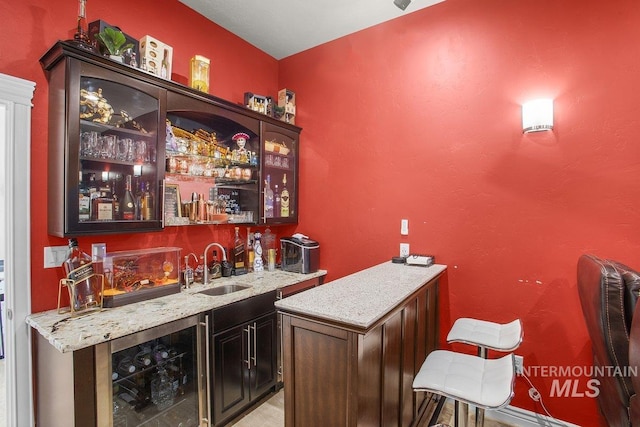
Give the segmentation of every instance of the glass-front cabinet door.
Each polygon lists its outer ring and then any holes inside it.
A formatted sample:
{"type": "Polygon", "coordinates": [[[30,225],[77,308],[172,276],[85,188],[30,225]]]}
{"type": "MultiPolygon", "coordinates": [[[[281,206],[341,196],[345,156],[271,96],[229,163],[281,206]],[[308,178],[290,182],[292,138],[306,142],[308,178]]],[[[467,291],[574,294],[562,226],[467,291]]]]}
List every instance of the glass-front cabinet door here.
{"type": "Polygon", "coordinates": [[[164,90],[158,87],[105,68],[71,58],[66,58],[67,67],[57,66],[50,71],[50,114],[55,118],[50,120],[49,173],[49,233],[62,236],[158,230],[162,229],[161,206],[161,183],[164,177],[164,90]],[[66,97],[62,97],[60,89],[66,90],[66,97]]]}
{"type": "Polygon", "coordinates": [[[244,223],[255,224],[258,220],[260,169],[260,144],[259,140],[260,122],[254,118],[221,108],[206,101],[198,100],[169,91],[167,105],[167,133],[165,143],[166,162],[165,167],[166,190],[165,197],[165,225],[244,223]]]}
{"type": "Polygon", "coordinates": [[[298,154],[299,133],[286,128],[275,125],[271,123],[262,122],[262,174],[263,184],[261,211],[262,222],[266,224],[280,224],[297,223],[298,219],[298,154]]]}

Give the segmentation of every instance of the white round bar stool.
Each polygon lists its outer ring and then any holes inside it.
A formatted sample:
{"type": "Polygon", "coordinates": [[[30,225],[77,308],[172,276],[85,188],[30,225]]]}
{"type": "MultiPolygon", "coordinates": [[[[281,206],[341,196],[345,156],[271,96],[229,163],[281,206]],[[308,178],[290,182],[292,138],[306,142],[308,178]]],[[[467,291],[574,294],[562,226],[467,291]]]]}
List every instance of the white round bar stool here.
{"type": "MultiPolygon", "coordinates": [[[[509,323],[503,324],[470,318],[459,318],[454,323],[447,337],[447,342],[450,343],[458,342],[473,345],[478,347],[477,352],[478,356],[487,359],[487,349],[503,352],[511,352],[518,348],[523,338],[523,330],[521,320],[517,319],[509,323]]],[[[484,422],[484,410],[481,408],[476,408],[476,425],[482,426],[484,422]]]]}
{"type": "MultiPolygon", "coordinates": [[[[468,404],[485,409],[499,409],[509,404],[514,394],[513,390],[515,378],[515,364],[513,354],[509,354],[497,359],[485,359],[481,357],[445,350],[435,350],[429,354],[413,381],[413,388],[414,392],[422,391],[435,393],[455,400],[455,427],[466,427],[468,415],[468,404]]],[[[476,418],[476,426],[481,425],[476,418]]]]}
{"type": "Polygon", "coordinates": [[[459,318],[454,323],[447,337],[447,343],[457,342],[478,346],[478,356],[486,358],[487,353],[487,349],[504,352],[511,352],[518,348],[523,338],[523,330],[521,320],[517,319],[509,323],[503,324],[470,318],[459,318]]]}

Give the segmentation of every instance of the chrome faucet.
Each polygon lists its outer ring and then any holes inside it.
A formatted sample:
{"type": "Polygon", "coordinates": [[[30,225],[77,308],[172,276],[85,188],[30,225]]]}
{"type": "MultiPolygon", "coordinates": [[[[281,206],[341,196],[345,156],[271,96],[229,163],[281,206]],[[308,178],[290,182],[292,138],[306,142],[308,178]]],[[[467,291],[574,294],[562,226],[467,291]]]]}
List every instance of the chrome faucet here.
{"type": "Polygon", "coordinates": [[[191,285],[193,282],[193,269],[190,267],[189,262],[189,256],[193,256],[197,265],[198,261],[198,257],[195,255],[196,254],[192,252],[185,256],[184,284],[185,289],[189,289],[191,285]]]}
{"type": "Polygon", "coordinates": [[[203,278],[204,284],[208,284],[209,282],[209,271],[207,259],[207,254],[212,246],[216,246],[220,248],[222,252],[223,262],[226,262],[227,260],[226,256],[226,252],[223,246],[218,243],[213,242],[215,243],[211,243],[205,248],[203,258],[204,266],[203,278]]]}

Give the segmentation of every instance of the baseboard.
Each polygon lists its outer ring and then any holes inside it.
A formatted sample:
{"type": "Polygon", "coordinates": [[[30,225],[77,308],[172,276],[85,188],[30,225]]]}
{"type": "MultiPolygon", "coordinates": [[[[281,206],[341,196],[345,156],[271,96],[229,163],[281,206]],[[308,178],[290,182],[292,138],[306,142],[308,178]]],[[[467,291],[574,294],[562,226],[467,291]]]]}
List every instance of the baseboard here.
{"type": "Polygon", "coordinates": [[[500,410],[494,411],[487,410],[485,413],[485,418],[520,427],[580,427],[580,426],[564,421],[551,418],[547,416],[523,409],[511,406],[508,406],[500,410]]]}

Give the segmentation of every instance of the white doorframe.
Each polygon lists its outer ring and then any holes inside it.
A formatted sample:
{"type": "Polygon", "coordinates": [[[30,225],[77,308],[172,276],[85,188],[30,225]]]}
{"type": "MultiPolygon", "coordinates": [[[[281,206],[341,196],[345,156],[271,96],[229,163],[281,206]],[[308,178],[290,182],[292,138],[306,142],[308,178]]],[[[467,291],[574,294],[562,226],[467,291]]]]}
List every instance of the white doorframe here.
{"type": "Polygon", "coordinates": [[[24,320],[31,312],[30,185],[31,111],[35,83],[0,73],[0,115],[3,115],[4,133],[0,127],[0,145],[4,151],[4,166],[6,196],[4,206],[6,234],[5,245],[5,305],[7,321],[5,327],[5,354],[7,411],[5,415],[7,426],[34,426],[32,390],[31,351],[30,329],[24,320]]]}

